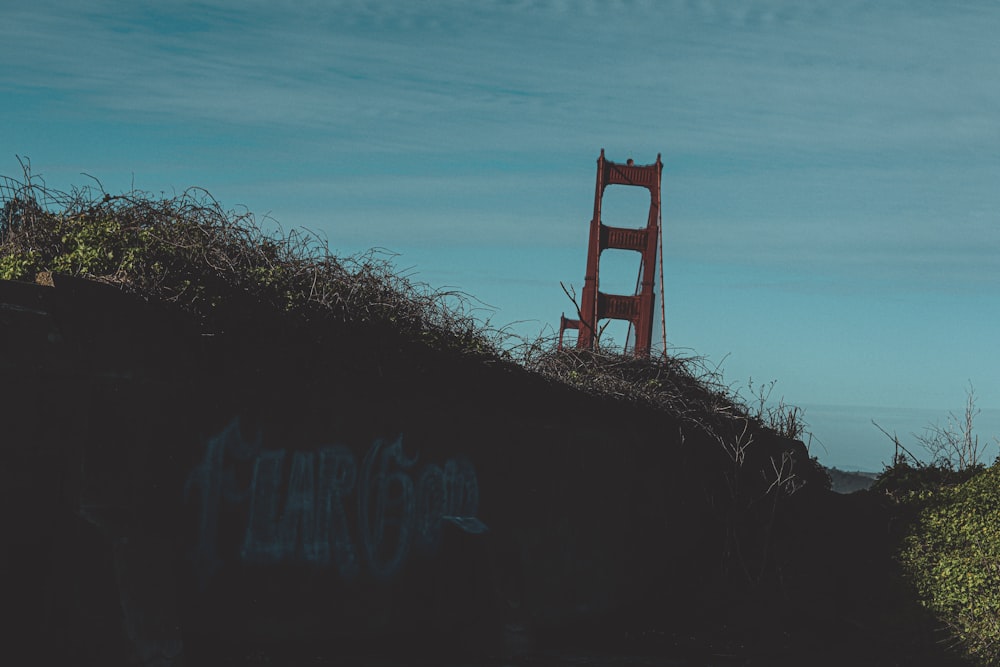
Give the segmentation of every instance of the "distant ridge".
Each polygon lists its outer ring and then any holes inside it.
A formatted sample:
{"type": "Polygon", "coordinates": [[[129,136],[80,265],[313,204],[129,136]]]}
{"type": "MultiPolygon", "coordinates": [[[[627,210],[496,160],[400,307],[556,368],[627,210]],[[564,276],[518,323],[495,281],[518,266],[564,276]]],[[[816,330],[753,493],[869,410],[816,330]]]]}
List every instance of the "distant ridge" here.
{"type": "Polygon", "coordinates": [[[826,468],[831,480],[831,490],[837,493],[846,494],[869,489],[872,485],[878,476],[878,473],[855,471],[845,471],[834,468],[826,468]]]}

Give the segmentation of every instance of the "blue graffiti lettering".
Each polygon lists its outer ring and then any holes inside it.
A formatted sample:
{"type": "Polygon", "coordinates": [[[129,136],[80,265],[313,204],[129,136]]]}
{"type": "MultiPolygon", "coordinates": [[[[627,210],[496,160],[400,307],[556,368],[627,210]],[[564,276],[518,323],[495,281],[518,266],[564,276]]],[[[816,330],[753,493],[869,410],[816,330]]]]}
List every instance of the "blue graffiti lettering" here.
{"type": "Polygon", "coordinates": [[[418,482],[417,501],[417,513],[418,519],[416,529],[417,546],[426,553],[433,553],[436,549],[440,542],[442,518],[447,514],[447,505],[445,475],[441,467],[435,464],[429,464],[424,467],[418,482]]]}
{"type": "Polygon", "coordinates": [[[320,465],[314,554],[316,563],[324,565],[330,562],[330,551],[342,577],[349,579],[355,577],[360,569],[356,548],[350,537],[345,503],[353,491],[357,480],[357,463],[352,453],[345,445],[322,448],[319,452],[320,465]]]}
{"type": "Polygon", "coordinates": [[[208,440],[204,459],[189,476],[184,489],[184,497],[190,499],[193,490],[197,488],[201,509],[197,544],[194,556],[202,588],[221,565],[216,543],[221,502],[238,503],[245,499],[246,493],[238,491],[232,469],[226,467],[226,454],[237,460],[247,460],[253,457],[260,448],[261,436],[259,430],[252,439],[245,440],[239,426],[239,419],[234,419],[223,431],[208,440]]]}
{"type": "Polygon", "coordinates": [[[386,578],[398,571],[408,552],[415,507],[413,481],[405,471],[416,463],[416,459],[407,459],[402,452],[402,436],[386,447],[381,439],[374,442],[364,460],[359,500],[359,524],[368,564],[376,576],[386,578]]]}
{"type": "Polygon", "coordinates": [[[417,468],[417,457],[404,454],[402,435],[389,442],[378,438],[371,444],[359,468],[355,455],[344,445],[325,446],[315,450],[294,450],[286,473],[286,449],[261,449],[261,433],[245,441],[237,418],[207,443],[205,458],[191,473],[185,487],[185,496],[190,499],[195,488],[200,502],[199,541],[194,558],[203,587],[222,563],[217,542],[221,507],[247,507],[239,558],[253,564],[301,563],[322,566],[335,565],[341,577],[352,580],[364,569],[379,580],[392,577],[405,565],[412,548],[432,556],[440,546],[442,526],[447,521],[468,533],[483,533],[487,527],[476,516],[479,504],[478,482],[473,464],[464,457],[449,459],[442,465],[429,463],[417,468]],[[236,489],[235,465],[252,461],[252,474],[246,489],[236,489]],[[356,507],[354,528],[347,508],[356,507]]]}

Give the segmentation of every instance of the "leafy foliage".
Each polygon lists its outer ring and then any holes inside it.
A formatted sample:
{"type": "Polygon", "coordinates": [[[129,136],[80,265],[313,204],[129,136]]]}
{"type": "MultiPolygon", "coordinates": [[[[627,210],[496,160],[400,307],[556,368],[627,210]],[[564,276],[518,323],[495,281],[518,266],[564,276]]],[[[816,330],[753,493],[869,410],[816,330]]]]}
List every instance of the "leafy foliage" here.
{"type": "Polygon", "coordinates": [[[983,465],[971,466],[961,470],[956,470],[947,465],[931,464],[898,456],[893,463],[880,473],[871,487],[873,491],[883,493],[901,502],[913,496],[917,496],[960,484],[970,479],[985,469],[983,465]]]}
{"type": "Polygon", "coordinates": [[[0,193],[5,201],[0,214],[0,279],[35,281],[40,273],[62,273],[114,284],[135,294],[172,303],[199,316],[206,329],[225,328],[225,317],[240,305],[289,314],[289,322],[346,322],[378,324],[432,345],[485,353],[497,352],[497,344],[475,318],[468,299],[458,292],[432,290],[397,273],[385,255],[374,251],[349,258],[335,257],[321,238],[303,231],[266,233],[249,212],[225,211],[207,192],[193,187],[176,197],[154,197],[137,191],[114,197],[85,188],[68,194],[45,189],[26,173],[25,183],[0,177],[0,193]]]}
{"type": "Polygon", "coordinates": [[[961,418],[950,412],[945,427],[937,423],[926,426],[923,434],[914,436],[929,457],[929,462],[915,455],[901,443],[899,437],[873,422],[880,431],[893,441],[895,448],[893,463],[880,474],[872,488],[893,498],[899,500],[963,483],[985,470],[985,466],[981,461],[985,449],[974,429],[974,420],[981,412],[976,406],[976,395],[971,383],[966,392],[965,410],[961,418]]]}
{"type": "Polygon", "coordinates": [[[901,561],[922,600],[951,630],[965,651],[984,665],[1000,665],[1000,465],[996,465],[959,485],[915,494],[908,500],[919,510],[919,516],[906,539],[901,555],[901,561]]]}

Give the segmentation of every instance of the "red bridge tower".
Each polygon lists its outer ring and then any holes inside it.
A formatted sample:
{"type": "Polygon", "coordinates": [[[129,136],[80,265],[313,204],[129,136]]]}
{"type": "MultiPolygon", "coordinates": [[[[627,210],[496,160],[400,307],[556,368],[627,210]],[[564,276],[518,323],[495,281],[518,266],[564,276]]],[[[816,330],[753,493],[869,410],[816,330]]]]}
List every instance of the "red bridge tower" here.
{"type": "Polygon", "coordinates": [[[600,319],[628,320],[635,334],[634,353],[636,357],[648,357],[652,346],[652,330],[656,307],[655,285],[658,250],[661,238],[660,197],[662,162],[659,153],[654,164],[636,166],[631,158],[624,165],[607,160],[602,149],[597,162],[597,174],[593,217],[591,221],[586,274],[579,311],[580,319],[561,317],[559,346],[562,347],[563,334],[566,329],[578,330],[577,349],[592,349],[596,344],[600,319]],[[603,224],[601,217],[602,201],[605,189],[608,185],[622,185],[648,188],[650,195],[650,205],[646,226],[638,229],[610,227],[603,224]],[[607,294],[600,291],[599,268],[601,251],[611,248],[641,252],[642,259],[636,295],[607,294]]]}

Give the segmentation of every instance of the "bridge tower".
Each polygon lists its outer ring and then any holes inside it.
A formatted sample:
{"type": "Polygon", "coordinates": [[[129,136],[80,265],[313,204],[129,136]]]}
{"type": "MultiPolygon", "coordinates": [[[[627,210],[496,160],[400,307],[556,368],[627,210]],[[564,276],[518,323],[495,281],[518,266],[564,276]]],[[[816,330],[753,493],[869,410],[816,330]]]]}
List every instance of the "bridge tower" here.
{"type": "Polygon", "coordinates": [[[598,159],[593,219],[591,220],[586,273],[579,309],[579,319],[570,319],[561,315],[559,345],[561,350],[565,329],[577,329],[577,349],[593,349],[597,340],[600,319],[615,319],[628,321],[634,334],[634,354],[638,357],[649,357],[652,345],[652,332],[657,302],[655,296],[658,250],[661,238],[661,225],[660,198],[662,163],[659,153],[655,163],[647,165],[636,165],[632,159],[623,164],[607,160],[603,148],[598,159]],[[602,223],[601,212],[604,191],[609,184],[647,188],[650,193],[650,207],[645,227],[635,229],[606,226],[602,223]],[[623,249],[641,253],[641,266],[635,295],[608,294],[600,291],[599,269],[601,252],[606,249],[623,249]]]}

